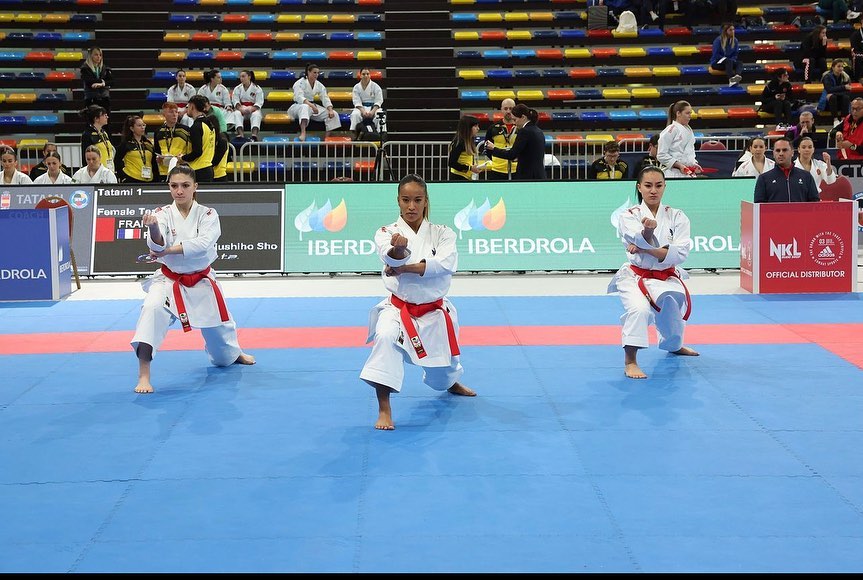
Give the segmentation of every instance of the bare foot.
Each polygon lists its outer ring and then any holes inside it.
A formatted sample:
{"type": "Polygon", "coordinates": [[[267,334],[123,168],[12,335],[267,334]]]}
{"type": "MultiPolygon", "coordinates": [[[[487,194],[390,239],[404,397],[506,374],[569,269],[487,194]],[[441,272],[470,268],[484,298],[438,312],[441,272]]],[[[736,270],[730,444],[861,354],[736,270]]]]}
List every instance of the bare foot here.
{"type": "Polygon", "coordinates": [[[699,356],[698,352],[688,347],[685,346],[680,349],[672,353],[672,354],[684,356],[699,356]]]}
{"type": "Polygon", "coordinates": [[[304,142],[306,138],[306,137],[305,133],[303,133],[298,136],[298,140],[301,142],[304,142]]]}
{"type": "Polygon", "coordinates": [[[142,394],[146,394],[155,392],[152,386],[149,382],[139,382],[139,384],[135,387],[134,392],[142,394]]]}
{"type": "Polygon", "coordinates": [[[380,411],[378,419],[375,424],[375,428],[379,430],[394,430],[395,428],[394,424],[392,419],[391,412],[387,411],[380,411]]]}
{"type": "Polygon", "coordinates": [[[234,363],[235,364],[250,365],[254,365],[256,362],[255,358],[251,355],[243,353],[238,357],[234,363]]]}
{"type": "Polygon", "coordinates": [[[476,396],[476,392],[473,390],[457,382],[449,388],[448,392],[458,395],[471,397],[476,396]]]}
{"type": "Polygon", "coordinates": [[[630,363],[625,363],[625,374],[628,378],[639,379],[646,379],[647,375],[641,370],[637,363],[634,362],[630,363]]]}

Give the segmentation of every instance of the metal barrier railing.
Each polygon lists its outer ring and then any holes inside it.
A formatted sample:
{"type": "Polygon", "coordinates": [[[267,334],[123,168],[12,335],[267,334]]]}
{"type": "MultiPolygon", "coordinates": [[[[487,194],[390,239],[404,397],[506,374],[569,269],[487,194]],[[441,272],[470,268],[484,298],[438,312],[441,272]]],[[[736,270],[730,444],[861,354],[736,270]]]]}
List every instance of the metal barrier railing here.
{"type": "Polygon", "coordinates": [[[375,170],[379,165],[378,144],[370,142],[250,142],[243,143],[235,159],[235,180],[241,182],[245,181],[266,182],[320,182],[347,179],[355,181],[372,181],[376,179],[375,170]]]}

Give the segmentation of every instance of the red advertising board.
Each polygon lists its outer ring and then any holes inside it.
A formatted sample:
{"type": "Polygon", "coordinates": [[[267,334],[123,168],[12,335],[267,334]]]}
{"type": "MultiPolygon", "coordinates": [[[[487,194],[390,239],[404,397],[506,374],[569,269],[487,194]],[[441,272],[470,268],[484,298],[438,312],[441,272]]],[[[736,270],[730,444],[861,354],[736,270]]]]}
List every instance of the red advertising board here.
{"type": "Polygon", "coordinates": [[[814,203],[776,203],[754,204],[743,202],[741,206],[741,288],[760,293],[805,293],[852,292],[856,290],[857,248],[857,218],[856,203],[849,201],[814,203]],[[751,231],[752,255],[751,282],[746,281],[743,269],[746,230],[751,231]],[[751,207],[751,222],[745,217],[751,207]]]}

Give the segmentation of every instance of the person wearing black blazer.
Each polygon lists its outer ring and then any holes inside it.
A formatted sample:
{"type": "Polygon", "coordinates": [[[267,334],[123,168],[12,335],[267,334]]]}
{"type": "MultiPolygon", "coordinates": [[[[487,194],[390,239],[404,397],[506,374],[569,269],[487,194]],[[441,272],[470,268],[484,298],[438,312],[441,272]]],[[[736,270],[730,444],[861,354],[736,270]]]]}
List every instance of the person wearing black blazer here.
{"type": "Polygon", "coordinates": [[[493,142],[485,141],[485,152],[489,155],[510,160],[517,160],[518,164],[513,176],[513,180],[543,180],[547,179],[544,161],[545,157],[545,138],[543,132],[536,124],[538,117],[537,112],[522,104],[518,104],[513,109],[512,113],[515,118],[515,123],[518,129],[516,139],[511,148],[507,149],[496,149],[493,142]]]}

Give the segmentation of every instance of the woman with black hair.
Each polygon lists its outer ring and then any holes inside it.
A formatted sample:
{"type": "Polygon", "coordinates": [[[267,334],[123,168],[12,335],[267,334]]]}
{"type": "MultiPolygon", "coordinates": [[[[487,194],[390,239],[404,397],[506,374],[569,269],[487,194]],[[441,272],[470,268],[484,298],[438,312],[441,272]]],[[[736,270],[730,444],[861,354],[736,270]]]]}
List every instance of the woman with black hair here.
{"type": "Polygon", "coordinates": [[[448,166],[450,170],[451,180],[454,175],[456,180],[465,180],[469,181],[478,179],[479,174],[485,170],[486,164],[479,164],[477,158],[477,147],[475,138],[479,131],[479,120],[475,117],[464,114],[459,121],[455,137],[449,146],[448,166]]]}
{"type": "Polygon", "coordinates": [[[512,112],[517,128],[516,140],[510,149],[503,149],[495,148],[494,143],[486,140],[486,154],[492,156],[510,160],[517,160],[518,166],[512,178],[516,180],[543,180],[547,178],[544,161],[545,157],[545,138],[543,133],[536,124],[538,120],[538,113],[523,104],[519,104],[514,107],[512,112]]]}
{"type": "Polygon", "coordinates": [[[159,168],[156,158],[154,144],[146,135],[146,125],[141,116],[135,115],[129,115],[125,121],[122,133],[122,140],[117,152],[116,172],[119,181],[123,183],[148,183],[159,180],[159,168]]]}
{"type": "Polygon", "coordinates": [[[82,159],[86,157],[86,149],[92,145],[98,148],[102,164],[108,169],[113,172],[115,170],[114,163],[116,151],[110,137],[105,128],[108,122],[109,116],[108,112],[104,107],[97,105],[91,105],[80,112],[81,116],[88,125],[87,129],[83,131],[81,139],[82,155],[82,159]]]}

